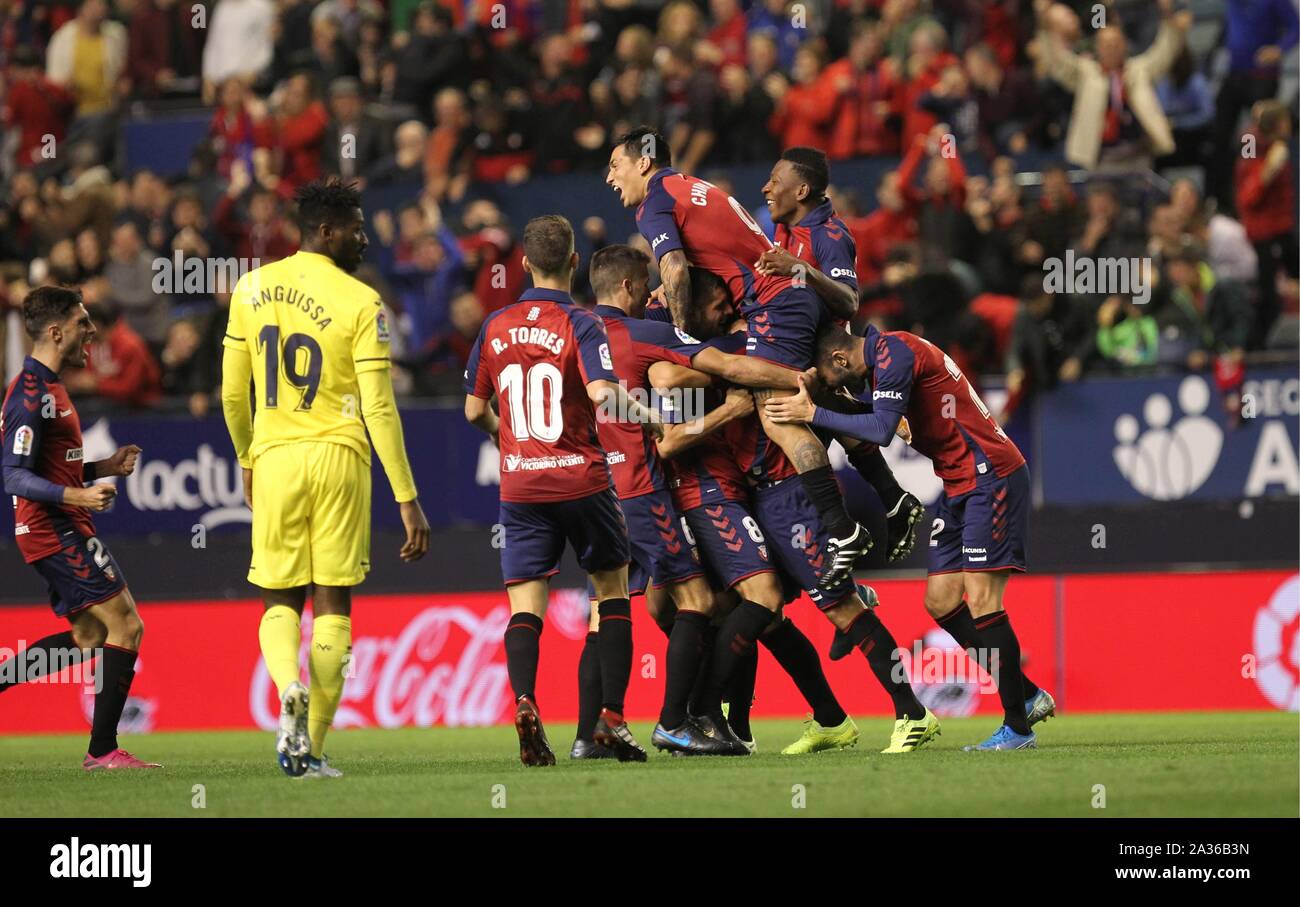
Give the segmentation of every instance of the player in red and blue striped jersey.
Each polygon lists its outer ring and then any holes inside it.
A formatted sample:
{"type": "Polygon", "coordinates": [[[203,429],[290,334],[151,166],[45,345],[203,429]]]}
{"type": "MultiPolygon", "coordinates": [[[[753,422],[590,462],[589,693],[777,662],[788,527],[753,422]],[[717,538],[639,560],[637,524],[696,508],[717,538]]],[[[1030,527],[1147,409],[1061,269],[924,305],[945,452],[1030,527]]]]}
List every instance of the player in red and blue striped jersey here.
{"type": "Polygon", "coordinates": [[[841,414],[814,404],[805,385],[797,395],[767,404],[773,419],[813,424],[881,445],[888,445],[905,416],[910,427],[910,444],[931,459],[944,488],[931,539],[925,608],[964,647],[995,654],[998,663],[992,671],[1004,709],[1004,723],[990,738],[968,749],[993,750],[1032,748],[1037,744],[1029,723],[1051,713],[1050,694],[1027,685],[1020,666],[1020,645],[1002,604],[1010,573],[1024,571],[1029,498],[1028,470],[1023,456],[1002,430],[957,366],[941,350],[922,338],[906,332],[880,332],[870,325],[864,338],[828,330],[820,340],[816,374],[829,388],[846,388],[860,400],[872,402],[872,413],[841,414]]]}
{"type": "Polygon", "coordinates": [[[482,326],[465,371],[465,417],[496,440],[501,456],[502,567],[512,612],[505,634],[507,665],[517,704],[515,721],[524,765],[552,765],[556,761],[541,725],[535,694],[539,647],[550,577],[555,574],[567,540],[591,580],[599,604],[602,705],[593,735],[596,742],[615,750],[620,760],[645,761],[646,755],[622,718],[632,659],[631,617],[627,573],[629,550],[627,530],[598,438],[596,407],[660,433],[658,416],[628,397],[615,375],[606,331],[600,318],[573,305],[569,292],[578,261],[571,225],[562,216],[546,215],[529,221],[523,235],[524,265],[535,284],[518,301],[492,314],[482,326]],[[488,406],[494,395],[499,400],[500,418],[488,406]]]}
{"type": "MultiPolygon", "coordinates": [[[[838,218],[826,194],[830,179],[828,158],[821,150],[805,147],[788,148],[774,166],[762,190],[775,226],[775,247],[763,253],[755,267],[759,272],[790,276],[805,283],[819,295],[839,322],[846,325],[857,311],[859,298],[855,241],[843,221],[838,218]]],[[[909,555],[915,544],[917,527],[926,510],[918,499],[900,487],[878,447],[852,438],[838,438],[851,464],[878,493],[884,506],[888,529],[888,560],[893,563],[909,555]]]]}
{"type": "MultiPolygon", "coordinates": [[[[800,372],[811,364],[819,328],[831,322],[831,314],[816,293],[787,276],[759,273],[754,265],[772,245],[742,205],[708,182],[672,170],[670,148],[662,135],[647,127],[639,127],[618,140],[611,152],[606,183],[615,188],[625,206],[637,208],[637,226],[657,257],[666,297],[674,322],[690,331],[698,307],[692,303],[689,270],[692,265],[709,271],[723,279],[747,323],[747,353],[800,372]]],[[[824,582],[829,586],[841,580],[872,544],[869,533],[848,515],[824,445],[810,430],[772,423],[765,428],[799,470],[800,478],[832,536],[824,582]]],[[[755,391],[760,400],[771,396],[773,388],[755,391]]]]}
{"type": "MultiPolygon", "coordinates": [[[[47,581],[52,610],[71,625],[69,630],[40,639],[15,655],[10,670],[22,659],[28,680],[101,651],[90,742],[83,766],[85,770],[155,768],[118,747],[116,731],[129,694],[144,628],[116,558],[96,535],[90,512],[107,510],[117,492],[113,485],[84,485],[100,477],[131,475],[141,449],[132,445],[118,449],[108,460],[84,462],[80,420],[59,376],[63,366],[85,366],[87,346],[96,332],[78,290],[45,285],[30,292],[22,303],[25,327],[34,345],[6,393],[1,420],[4,490],[15,498],[15,540],[24,559],[47,581]]],[[[0,677],[0,692],[14,684],[0,677]]]]}
{"type": "MultiPolygon", "coordinates": [[[[665,698],[653,741],[659,748],[695,754],[718,754],[724,746],[688,719],[688,699],[702,658],[702,639],[713,610],[713,592],[704,578],[695,546],[684,538],[654,442],[634,423],[600,419],[597,432],[610,464],[614,482],[628,526],[632,560],[629,575],[629,593],[642,595],[651,582],[654,588],[667,587],[677,613],[656,615],[656,620],[669,636],[665,698]]],[[[590,262],[589,273],[597,304],[593,310],[605,323],[616,376],[629,393],[646,400],[652,393],[651,371],[664,364],[696,369],[737,382],[758,385],[788,380],[789,372],[757,358],[731,355],[704,346],[679,327],[642,318],[649,294],[649,258],[642,252],[624,244],[599,249],[590,262]]],[[[573,756],[601,755],[600,751],[586,745],[596,718],[589,703],[594,703],[596,660],[587,657],[588,670],[580,675],[580,718],[573,756]]],[[[662,400],[667,404],[683,394],[703,394],[703,388],[674,388],[662,400]]]]}

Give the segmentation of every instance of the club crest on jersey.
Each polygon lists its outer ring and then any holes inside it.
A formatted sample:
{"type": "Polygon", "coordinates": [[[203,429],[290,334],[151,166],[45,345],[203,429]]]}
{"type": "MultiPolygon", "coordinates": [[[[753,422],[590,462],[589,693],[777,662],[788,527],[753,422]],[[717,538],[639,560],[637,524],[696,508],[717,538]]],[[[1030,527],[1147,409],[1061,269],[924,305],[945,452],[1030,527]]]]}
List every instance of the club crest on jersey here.
{"type": "Polygon", "coordinates": [[[540,306],[532,306],[526,316],[525,320],[532,322],[537,320],[540,316],[540,306]]]}
{"type": "Polygon", "coordinates": [[[15,433],[13,449],[14,454],[20,456],[26,456],[31,454],[34,438],[34,433],[31,427],[23,425],[19,427],[15,433]]]}
{"type": "Polygon", "coordinates": [[[382,310],[376,313],[376,323],[378,340],[385,343],[390,342],[390,331],[387,319],[385,314],[382,310]]]}
{"type": "Polygon", "coordinates": [[[609,371],[613,371],[613,365],[608,343],[602,343],[599,347],[599,355],[602,366],[609,371]]]}
{"type": "Polygon", "coordinates": [[[67,450],[65,456],[65,462],[81,461],[83,458],[83,448],[79,447],[67,450]]]}

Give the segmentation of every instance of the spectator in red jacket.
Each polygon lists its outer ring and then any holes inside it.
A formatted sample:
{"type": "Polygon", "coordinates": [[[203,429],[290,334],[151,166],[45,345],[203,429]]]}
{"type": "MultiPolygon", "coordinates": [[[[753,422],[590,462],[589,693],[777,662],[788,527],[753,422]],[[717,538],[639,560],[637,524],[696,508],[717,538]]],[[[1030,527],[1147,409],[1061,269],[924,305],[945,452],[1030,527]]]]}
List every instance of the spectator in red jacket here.
{"type": "Polygon", "coordinates": [[[1253,341],[1257,345],[1265,338],[1280,309],[1277,278],[1282,268],[1293,277],[1297,274],[1296,205],[1293,168],[1289,161],[1290,114],[1286,106],[1276,100],[1260,101],[1253,109],[1251,129],[1246,135],[1254,140],[1244,144],[1243,148],[1255,148],[1252,156],[1242,156],[1237,162],[1235,175],[1237,208],[1248,238],[1256,250],[1258,260],[1259,298],[1253,341]]]}
{"type": "Polygon", "coordinates": [[[925,265],[933,266],[946,261],[950,251],[956,247],[958,232],[964,225],[966,171],[946,124],[936,124],[929,134],[915,137],[898,170],[900,190],[905,200],[916,206],[918,227],[925,265]],[[928,160],[922,188],[915,187],[914,180],[923,158],[928,160]]]}
{"type": "Polygon", "coordinates": [[[86,307],[99,334],[88,349],[86,368],[69,373],[65,380],[71,392],[96,395],[120,405],[138,408],[153,405],[161,396],[161,371],[153,354],[141,336],[124,321],[111,303],[92,303],[86,307]]]}
{"type": "Polygon", "coordinates": [[[855,240],[857,251],[856,269],[860,285],[866,286],[880,282],[889,251],[898,244],[913,242],[917,237],[916,206],[901,191],[899,172],[891,169],[882,176],[877,189],[878,208],[864,218],[855,218],[846,222],[855,240]]]}
{"type": "Polygon", "coordinates": [[[837,94],[837,102],[831,127],[828,156],[834,160],[865,156],[892,155],[899,153],[898,134],[893,108],[893,99],[898,90],[897,79],[892,63],[885,53],[885,45],[878,25],[865,21],[854,23],[847,55],[826,68],[823,77],[837,94]]]}
{"type": "Polygon", "coordinates": [[[39,56],[32,47],[19,47],[12,54],[3,117],[5,126],[17,129],[19,135],[15,155],[15,164],[19,169],[49,163],[65,135],[65,126],[75,106],[75,97],[70,90],[49,80],[45,75],[39,56]],[[53,136],[54,144],[49,143],[45,136],[53,136]]]}
{"type": "Polygon", "coordinates": [[[792,73],[795,83],[782,90],[778,88],[777,106],[769,122],[769,128],[777,137],[782,148],[809,146],[816,148],[828,148],[831,125],[839,97],[834,85],[822,78],[823,68],[822,52],[815,44],[804,44],[796,53],[792,73]]]}
{"type": "Polygon", "coordinates": [[[216,159],[217,174],[224,179],[230,179],[232,163],[238,160],[251,170],[257,130],[254,113],[264,114],[265,104],[252,96],[244,82],[240,78],[232,77],[225,80],[218,89],[218,107],[213,117],[209,132],[209,141],[216,159]]]}
{"type": "Polygon", "coordinates": [[[279,177],[273,187],[284,198],[290,198],[297,188],[319,178],[321,174],[321,143],[329,122],[329,114],[323,103],[314,97],[311,77],[304,72],[291,76],[284,87],[280,105],[273,123],[273,137],[271,143],[275,158],[275,171],[279,177]]]}
{"type": "Polygon", "coordinates": [[[961,64],[957,58],[947,51],[947,34],[941,26],[932,22],[924,22],[913,31],[910,39],[905,78],[896,97],[896,108],[903,121],[899,147],[906,149],[911,148],[915,139],[928,133],[938,122],[938,117],[921,107],[920,100],[938,85],[945,67],[961,64]]]}
{"type": "Polygon", "coordinates": [[[739,0],[710,0],[709,6],[713,27],[696,46],[696,56],[699,61],[718,70],[727,65],[745,66],[747,58],[746,50],[747,40],[747,21],[739,0]]]}

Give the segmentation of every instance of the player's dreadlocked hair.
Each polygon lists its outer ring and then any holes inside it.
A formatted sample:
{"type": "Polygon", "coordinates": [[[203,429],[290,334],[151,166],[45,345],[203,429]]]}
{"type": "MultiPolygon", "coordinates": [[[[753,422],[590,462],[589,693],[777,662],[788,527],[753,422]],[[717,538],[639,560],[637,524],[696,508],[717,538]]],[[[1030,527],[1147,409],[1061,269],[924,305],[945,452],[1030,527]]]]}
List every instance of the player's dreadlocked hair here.
{"type": "Polygon", "coordinates": [[[340,177],[331,177],[325,180],[312,182],[299,188],[295,195],[299,227],[305,236],[316,232],[323,223],[332,226],[342,226],[350,221],[354,211],[361,206],[360,194],[356,183],[352,181],[345,182],[340,177]]]}
{"type": "Polygon", "coordinates": [[[73,310],[82,304],[82,293],[78,288],[44,285],[31,290],[23,300],[22,307],[26,332],[33,341],[38,340],[45,329],[51,324],[64,322],[73,310]]]}
{"type": "Polygon", "coordinates": [[[672,153],[668,142],[662,134],[648,125],[637,126],[614,141],[614,147],[623,147],[626,154],[634,158],[647,157],[658,167],[670,167],[672,160],[672,153]]]}
{"type": "Polygon", "coordinates": [[[809,185],[810,193],[810,200],[824,199],[829,182],[829,166],[826,154],[821,150],[810,147],[793,147],[788,149],[781,155],[781,159],[790,162],[798,177],[809,185]]]}

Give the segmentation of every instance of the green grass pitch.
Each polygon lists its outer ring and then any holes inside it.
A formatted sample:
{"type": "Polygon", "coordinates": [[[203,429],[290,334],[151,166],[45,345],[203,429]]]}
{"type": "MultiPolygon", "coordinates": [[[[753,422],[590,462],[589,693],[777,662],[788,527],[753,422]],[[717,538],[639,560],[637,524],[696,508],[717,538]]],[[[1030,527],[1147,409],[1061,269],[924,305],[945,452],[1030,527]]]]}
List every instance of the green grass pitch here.
{"type": "MultiPolygon", "coordinates": [[[[1115,817],[1156,816],[1298,816],[1299,718],[1285,713],[1065,715],[1040,726],[1040,750],[971,755],[960,746],[980,740],[995,728],[990,718],[944,720],[942,736],[921,751],[901,756],[880,756],[891,726],[886,718],[857,719],[864,735],[855,749],[800,757],[782,757],[778,751],[801,731],[798,721],[756,720],[759,754],[746,758],[677,759],[653,752],[647,765],[568,761],[571,725],[557,724],[548,730],[560,761],[555,768],[526,769],[519,764],[513,727],[336,731],[328,742],[331,759],[347,776],[337,780],[290,780],[274,764],[270,732],[163,733],[121,741],[140,757],[165,763],[162,771],[88,775],[79,769],[86,738],[68,735],[0,738],[0,816],[357,816],[576,817],[615,814],[630,816],[838,816],[842,817],[1033,816],[1115,817]],[[206,806],[196,809],[198,784],[206,806]]],[[[638,738],[648,743],[652,724],[633,722],[638,738]]]]}

